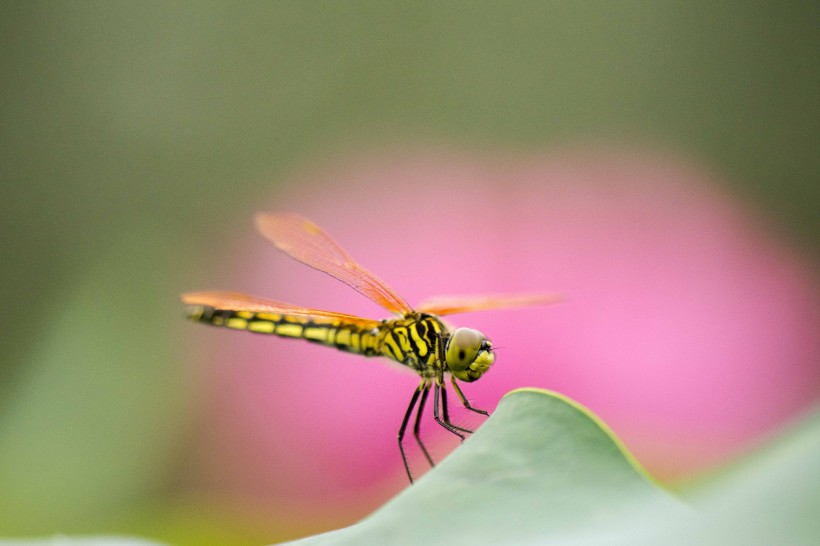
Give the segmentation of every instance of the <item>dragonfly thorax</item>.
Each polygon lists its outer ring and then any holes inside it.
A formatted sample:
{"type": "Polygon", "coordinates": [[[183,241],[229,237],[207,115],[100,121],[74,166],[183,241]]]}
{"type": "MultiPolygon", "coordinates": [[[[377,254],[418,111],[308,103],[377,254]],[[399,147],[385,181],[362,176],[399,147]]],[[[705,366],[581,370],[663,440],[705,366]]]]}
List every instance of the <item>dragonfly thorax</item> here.
{"type": "Polygon", "coordinates": [[[482,334],[476,330],[468,328],[457,328],[446,342],[445,353],[446,366],[451,374],[457,379],[467,382],[475,381],[485,373],[494,361],[494,354],[491,349],[491,342],[482,334]]]}

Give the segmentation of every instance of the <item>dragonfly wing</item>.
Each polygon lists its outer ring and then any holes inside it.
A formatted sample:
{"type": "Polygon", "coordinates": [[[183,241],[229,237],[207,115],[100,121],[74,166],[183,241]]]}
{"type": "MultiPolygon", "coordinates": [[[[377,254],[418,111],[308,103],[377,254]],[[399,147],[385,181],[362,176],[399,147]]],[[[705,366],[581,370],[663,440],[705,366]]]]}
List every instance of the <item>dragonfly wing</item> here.
{"type": "Polygon", "coordinates": [[[346,251],[318,226],[308,219],[293,213],[258,213],[255,217],[255,224],[258,231],[281,251],[293,258],[313,268],[328,274],[345,283],[389,311],[402,315],[413,311],[408,303],[384,282],[353,259],[346,251]]]}
{"type": "Polygon", "coordinates": [[[207,291],[205,292],[194,292],[182,294],[180,298],[183,303],[195,306],[204,306],[227,311],[246,311],[254,313],[266,313],[286,315],[308,318],[316,318],[338,320],[358,325],[368,329],[378,327],[381,321],[345,314],[307,308],[273,300],[264,299],[237,292],[219,291],[207,291]]]}
{"type": "Polygon", "coordinates": [[[437,315],[445,315],[476,311],[510,308],[516,308],[555,303],[563,300],[563,296],[556,294],[522,294],[520,295],[483,296],[472,296],[434,297],[417,306],[417,311],[437,315]]]}

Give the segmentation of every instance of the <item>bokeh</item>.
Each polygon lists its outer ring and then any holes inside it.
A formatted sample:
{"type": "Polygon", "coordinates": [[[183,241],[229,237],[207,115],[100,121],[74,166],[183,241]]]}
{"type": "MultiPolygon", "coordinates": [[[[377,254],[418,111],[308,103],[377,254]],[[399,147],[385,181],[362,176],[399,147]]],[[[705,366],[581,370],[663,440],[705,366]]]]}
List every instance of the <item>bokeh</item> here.
{"type": "MultiPolygon", "coordinates": [[[[820,120],[816,94],[820,76],[816,4],[680,3],[339,3],[8,3],[1,8],[3,85],[0,89],[3,235],[0,385],[0,536],[119,532],[180,544],[265,544],[354,522],[406,485],[394,435],[416,379],[385,365],[295,342],[209,328],[184,321],[177,294],[192,289],[232,288],[309,306],[382,317],[380,309],[344,286],[285,258],[252,232],[251,214],[259,209],[291,209],[313,217],[351,252],[414,303],[437,294],[547,290],[566,293],[566,302],[546,308],[453,316],[452,323],[480,328],[502,348],[491,372],[464,390],[477,405],[490,408],[512,387],[535,386],[563,391],[599,413],[653,473],[673,484],[732,461],[807,409],[820,395],[817,284],[820,120]]],[[[456,444],[425,421],[436,459],[456,444]]],[[[419,452],[410,452],[414,470],[425,472],[419,452]]]]}

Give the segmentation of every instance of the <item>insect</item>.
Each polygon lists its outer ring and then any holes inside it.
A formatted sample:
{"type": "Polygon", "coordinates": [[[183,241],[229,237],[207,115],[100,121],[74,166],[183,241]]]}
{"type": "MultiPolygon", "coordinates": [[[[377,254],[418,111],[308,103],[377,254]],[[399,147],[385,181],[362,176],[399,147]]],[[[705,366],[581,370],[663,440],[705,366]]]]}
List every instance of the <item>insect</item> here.
{"type": "Polygon", "coordinates": [[[453,424],[450,419],[445,376],[449,375],[453,390],[466,409],[487,416],[488,412],[471,406],[457,382],[476,382],[496,360],[491,343],[482,333],[470,328],[452,328],[439,317],[464,312],[554,303],[559,297],[548,294],[536,294],[494,297],[437,297],[413,308],[388,285],[356,261],[326,233],[310,220],[294,213],[260,213],[255,216],[256,229],[278,249],[298,261],[336,278],[397,316],[389,319],[376,320],[340,313],[313,309],[228,291],[191,292],[181,295],[182,302],[188,305],[188,318],[198,322],[240,330],[305,340],[368,357],[385,357],[414,370],[422,378],[413,393],[398,432],[398,444],[406,472],[411,483],[413,479],[403,443],[408,424],[417,407],[412,433],[429,464],[435,465],[420,436],[421,417],[431,388],[434,394],[433,411],[435,421],[463,441],[472,430],[453,424]]]}

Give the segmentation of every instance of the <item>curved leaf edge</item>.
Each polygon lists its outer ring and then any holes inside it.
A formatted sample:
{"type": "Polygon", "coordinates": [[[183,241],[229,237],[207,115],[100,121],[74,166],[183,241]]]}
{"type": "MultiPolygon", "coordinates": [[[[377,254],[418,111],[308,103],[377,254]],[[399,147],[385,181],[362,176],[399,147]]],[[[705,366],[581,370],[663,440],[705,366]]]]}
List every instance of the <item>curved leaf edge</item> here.
{"type": "Polygon", "coordinates": [[[557,399],[581,413],[600,429],[613,443],[622,454],[627,462],[633,467],[635,471],[654,486],[667,491],[667,487],[651,474],[640,462],[626,445],[610,427],[593,411],[579,402],[566,395],[552,390],[536,387],[522,387],[511,390],[502,396],[502,400],[520,393],[533,393],[552,397],[557,399]]]}

